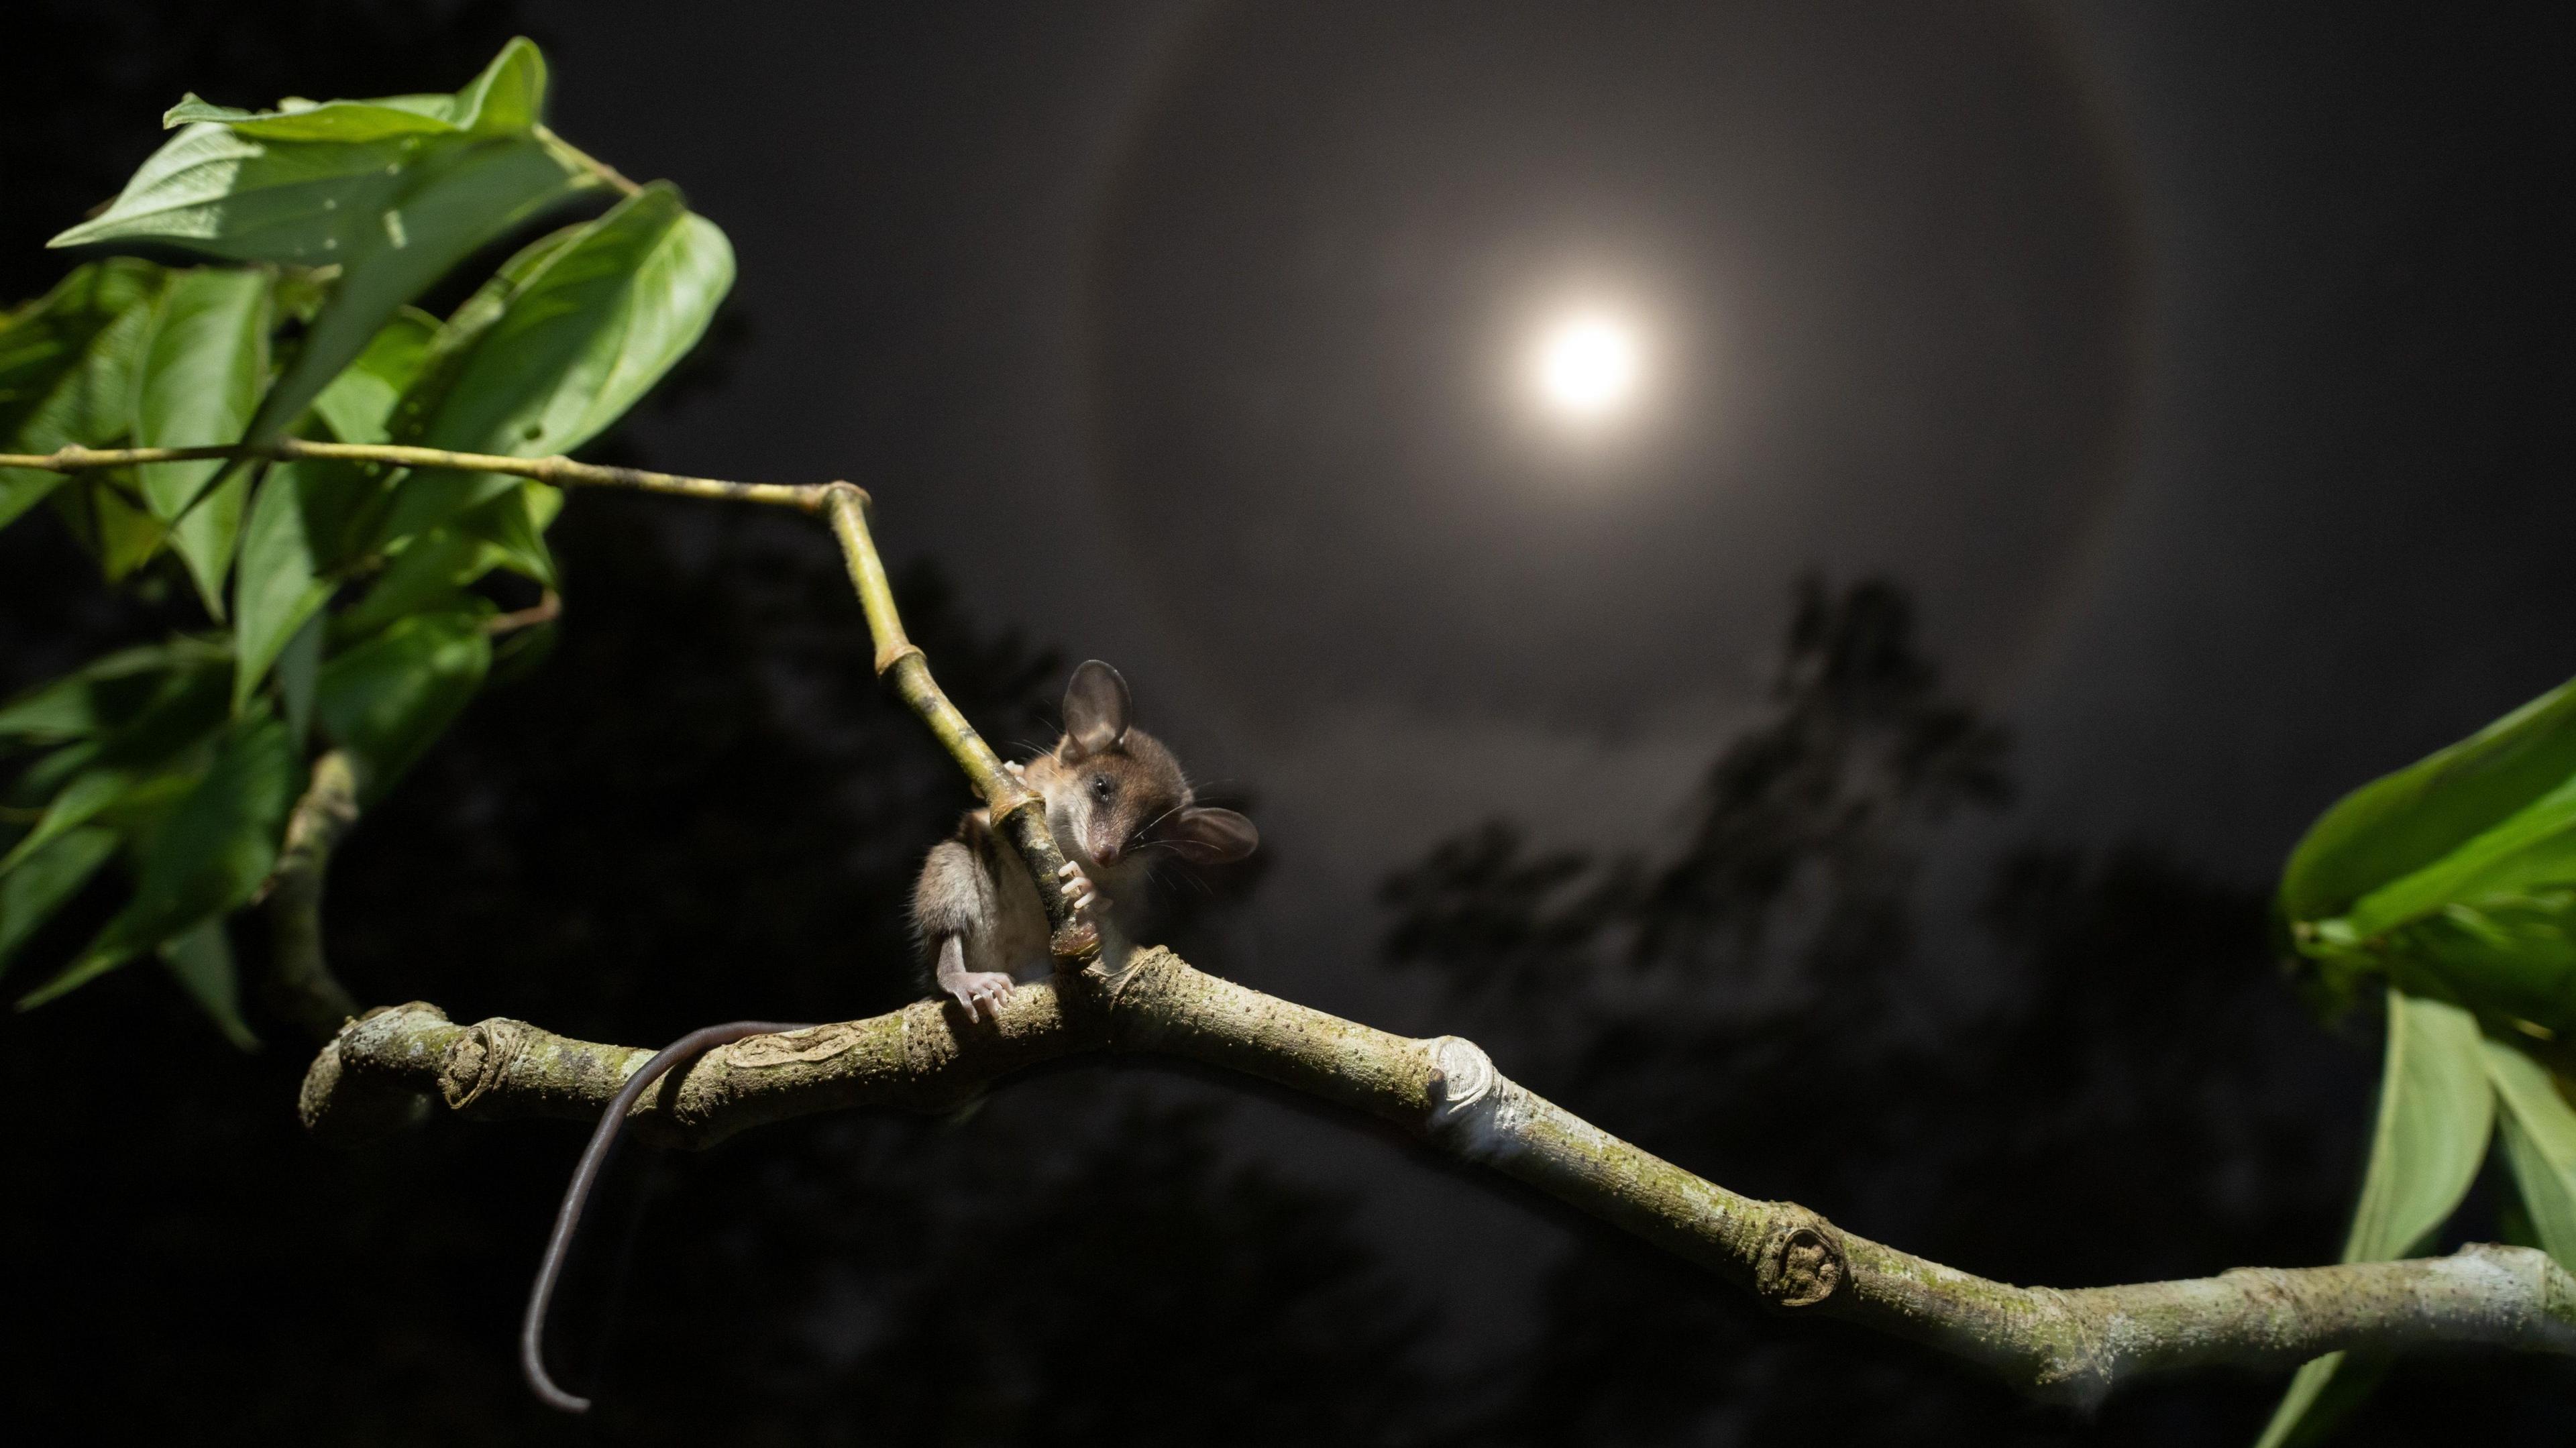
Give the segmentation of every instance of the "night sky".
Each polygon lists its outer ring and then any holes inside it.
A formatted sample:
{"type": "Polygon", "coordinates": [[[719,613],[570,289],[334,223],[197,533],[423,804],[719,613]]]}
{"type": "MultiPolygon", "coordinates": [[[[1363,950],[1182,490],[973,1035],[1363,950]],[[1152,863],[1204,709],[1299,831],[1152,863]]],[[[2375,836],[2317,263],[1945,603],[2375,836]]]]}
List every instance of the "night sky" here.
{"type": "Polygon", "coordinates": [[[2260,881],[2325,802],[2565,677],[2576,596],[2554,585],[2576,500],[2559,475],[2569,437],[2568,124],[2548,84],[2570,57],[2567,26],[2499,12],[2427,20],[2316,6],[1875,6],[1092,6],[1021,13],[638,6],[601,28],[577,6],[528,12],[557,37],[560,125],[643,174],[676,176],[737,241],[749,330],[722,403],[634,429],[670,464],[780,479],[851,475],[877,492],[889,541],[972,575],[978,605],[1120,664],[1199,773],[1258,782],[1282,864],[1264,896],[1261,949],[1328,1001],[1355,931],[1353,887],[1429,839],[1497,810],[1545,816],[1585,839],[1629,836],[1738,719],[1764,675],[1796,574],[1884,572],[1916,591],[1935,655],[2019,736],[2026,827],[2064,836],[2151,839],[2232,876],[2260,881]],[[1564,293],[1631,298],[1674,354],[1633,429],[1569,446],[1498,382],[1534,312],[1564,293]]]}
{"type": "MultiPolygon", "coordinates": [[[[1259,820],[1270,865],[1247,901],[1202,923],[1203,964],[1261,988],[1408,1034],[1465,1029],[1432,979],[1382,968],[1380,882],[1442,840],[1501,816],[1556,844],[1617,853],[1669,837],[1709,759],[1760,716],[1799,578],[1894,581],[1955,695],[2010,731],[2014,803],[1953,824],[1925,860],[1911,1022],[1932,1036],[2019,988],[1973,924],[1997,860],[2019,845],[2145,850],[2210,890],[2258,891],[2325,804],[2576,673],[2575,488],[2572,19],[2560,8],[2187,4],[1099,4],[1072,6],[517,5],[449,7],[460,53],[519,29],[548,47],[557,130],[634,177],[671,177],[735,242],[742,276],[701,372],[619,434],[625,454],[708,476],[865,484],[888,556],[934,565],[975,622],[1123,669],[1144,723],[1259,820]],[[1548,317],[1597,302],[1635,320],[1646,343],[1642,390],[1630,413],[1577,429],[1532,402],[1522,359],[1548,317]]],[[[1438,1361],[1469,1364],[1529,1334],[1541,1274],[1581,1228],[1296,1104],[1187,1078],[1153,1090],[1233,1104],[1221,1150],[1353,1200],[1355,1230],[1446,1326],[1438,1361]]],[[[2277,1215],[2323,1260],[2367,1109],[2368,1035],[2328,1041],[2276,989],[2275,1030],[2299,1034],[2293,1098],[2329,1177],[2277,1215]]],[[[739,524],[694,506],[628,511],[700,599],[759,566],[739,524]]],[[[442,1005],[649,1040],[687,1026],[614,991],[555,1021],[506,987],[442,1005]]],[[[227,71],[336,95],[331,65],[427,90],[463,79],[321,45],[313,73],[267,53],[227,71]]],[[[365,1000],[425,995],[382,928],[343,960],[365,1000]]],[[[0,689],[67,663],[33,613],[0,634],[0,689]]],[[[17,214],[6,274],[32,292],[55,264],[29,247],[74,216],[17,214]]],[[[138,160],[171,93],[142,102],[97,194],[138,160]]],[[[572,542],[567,641],[621,624],[584,611],[585,551],[572,542]]],[[[691,988],[691,1009],[757,1015],[757,985],[691,988]]],[[[223,58],[202,36],[146,70],[223,58]]],[[[832,694],[789,709],[826,733],[832,694]]],[[[225,104],[275,99],[184,80],[225,104]]]]}

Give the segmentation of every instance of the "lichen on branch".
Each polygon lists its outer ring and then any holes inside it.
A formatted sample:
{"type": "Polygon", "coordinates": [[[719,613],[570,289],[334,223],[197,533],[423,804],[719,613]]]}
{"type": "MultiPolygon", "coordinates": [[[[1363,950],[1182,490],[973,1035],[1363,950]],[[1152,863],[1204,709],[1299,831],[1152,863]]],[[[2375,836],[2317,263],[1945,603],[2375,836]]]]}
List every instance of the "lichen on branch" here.
{"type": "MultiPolygon", "coordinates": [[[[1390,1122],[1445,1154],[1500,1172],[1715,1272],[1785,1313],[1835,1318],[1922,1342],[1988,1369],[2031,1396],[2084,1407],[2136,1377],[2203,1367],[2284,1368],[2326,1352],[2477,1345],[2576,1354],[2576,1279],[2538,1250],[2477,1244],[2444,1258],[2291,1269],[2240,1269],[2209,1278],[2068,1290],[2000,1284],[1848,1233],[1799,1204],[1745,1198],[1618,1138],[1505,1077],[1472,1041],[1396,1036],[1208,975],[1156,947],[1114,975],[1097,965],[1014,989],[992,1022],[972,1023],[953,1004],[925,1000],[886,1015],[733,1042],[674,1072],[632,1108],[635,1134],[665,1145],[698,1149],[758,1125],[815,1113],[874,1107],[947,1110],[1040,1063],[1090,1051],[1157,1055],[1243,1072],[1390,1122]]],[[[307,1125],[348,1143],[394,1130],[438,1100],[463,1117],[593,1120],[652,1049],[576,1041],[506,1018],[462,1026],[417,1003],[353,1020],[317,1057],[300,1102],[307,1125]]]]}

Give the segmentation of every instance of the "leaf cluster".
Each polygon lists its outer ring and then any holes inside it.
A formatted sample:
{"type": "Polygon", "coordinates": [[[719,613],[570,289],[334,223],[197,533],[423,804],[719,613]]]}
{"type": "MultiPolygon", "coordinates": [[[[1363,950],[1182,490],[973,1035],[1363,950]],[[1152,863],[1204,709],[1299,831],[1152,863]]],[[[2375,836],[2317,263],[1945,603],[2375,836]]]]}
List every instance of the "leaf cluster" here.
{"type": "MultiPolygon", "coordinates": [[[[2380,1096],[2365,1176],[2343,1255],[2345,1261],[2398,1259],[2424,1250],[2469,1192],[2498,1134],[2513,1189],[2507,1217],[2517,1237],[2576,1269],[2576,1090],[2566,1073],[2576,1059],[2576,810],[2576,682],[2543,695],[2456,744],[2360,788],[2327,810],[2290,854],[2276,900],[2277,935],[2313,999],[2331,1014],[2374,994],[2385,1003],[2386,1039],[2380,1096]]],[[[2384,1364],[2348,1361],[2340,1353],[2305,1365],[2262,1440],[2263,1448],[2314,1441],[2365,1394],[2384,1364]]]]}
{"type": "MultiPolygon", "coordinates": [[[[545,59],[521,38],[458,92],[231,109],[188,96],[164,118],[175,133],[99,214],[55,237],[54,246],[149,254],[97,256],[0,321],[0,451],[258,445],[283,437],[532,457],[572,452],[608,429],[698,342],[734,279],[729,242],[664,182],[636,188],[547,129],[545,59]],[[528,242],[444,318],[416,304],[460,264],[550,212],[616,197],[604,212],[528,242]]],[[[150,590],[177,574],[204,609],[205,629],[100,658],[0,705],[0,755],[16,761],[0,799],[0,970],[115,863],[130,889],[121,908],[19,1003],[32,1006],[154,953],[234,1039],[248,1041],[224,920],[265,888],[314,756],[346,750],[366,804],[382,796],[512,656],[543,651],[544,628],[505,633],[494,588],[561,588],[545,535],[563,503],[557,489],[507,476],[326,461],[242,458],[163,463],[80,473],[0,468],[0,527],[49,510],[113,585],[150,590]]]]}

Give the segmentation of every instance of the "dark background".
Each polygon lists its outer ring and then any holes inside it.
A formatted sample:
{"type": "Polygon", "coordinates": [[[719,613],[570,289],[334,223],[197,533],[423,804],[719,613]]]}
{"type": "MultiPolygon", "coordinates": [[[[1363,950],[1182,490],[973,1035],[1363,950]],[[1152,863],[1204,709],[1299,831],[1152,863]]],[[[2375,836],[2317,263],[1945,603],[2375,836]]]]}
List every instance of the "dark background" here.
{"type": "MultiPolygon", "coordinates": [[[[2283,851],[2336,794],[2477,726],[2570,672],[2569,19],[2560,7],[1920,4],[827,6],[309,3],[224,7],[34,0],[0,22],[18,62],[0,160],[0,296],[32,296],[61,271],[41,241],[120,185],[183,89],[226,103],[453,87],[521,31],[555,63],[557,129],[634,176],[671,176],[737,243],[743,280],[706,350],[600,454],[723,476],[863,481],[941,679],[996,741],[1040,743],[1069,659],[1108,656],[1135,682],[1143,720],[1263,823],[1262,868],[1177,885],[1174,938],[1203,967],[1395,1030],[1471,1034],[1537,1090],[1735,1189],[1814,1205],[1851,1229],[2006,1280],[2075,1285],[2329,1259],[2339,1241],[2377,1062],[2372,1022],[2314,1023],[2263,951],[2262,895],[2283,851]],[[1500,379],[1531,321],[1560,296],[1608,291],[1656,331],[1655,393],[1628,429],[1578,445],[1538,424],[1500,379]]],[[[1225,1078],[1092,1063],[1003,1089],[965,1121],[803,1121],[685,1160],[631,1155],[572,1288],[556,1359],[602,1408],[570,1426],[526,1398],[509,1358],[518,1304],[578,1132],[443,1124],[350,1157],[304,1142],[290,1114],[305,1047],[270,1020],[264,1053],[237,1055],[142,967],[0,1025],[1,1416],[41,1441],[1204,1442],[1846,1443],[2250,1441],[2279,1384],[2219,1377],[2136,1387],[2089,1419],[2030,1405],[1929,1353],[1759,1312],[1677,1264],[1358,1124],[1225,1078]]],[[[643,1043],[719,1018],[857,1016],[907,998],[899,906],[913,864],[965,801],[952,773],[867,675],[863,625],[819,530],[680,502],[583,495],[556,529],[570,603],[552,658],[484,699],[346,848],[329,900],[334,964],[357,995],[643,1043]]],[[[102,591],[48,518],[0,533],[0,691],[182,618],[102,591]]],[[[2350,1441],[2561,1436],[2576,1384],[2563,1364],[2469,1358],[2404,1365],[2350,1441]]]]}

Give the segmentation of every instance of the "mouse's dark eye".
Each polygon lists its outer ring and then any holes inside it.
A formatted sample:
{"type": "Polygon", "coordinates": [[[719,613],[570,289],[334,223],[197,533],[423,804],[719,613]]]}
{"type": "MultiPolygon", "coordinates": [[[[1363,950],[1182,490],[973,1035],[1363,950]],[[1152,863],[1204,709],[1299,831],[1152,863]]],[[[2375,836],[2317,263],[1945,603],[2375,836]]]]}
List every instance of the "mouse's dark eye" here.
{"type": "Polygon", "coordinates": [[[1114,791],[1113,783],[1106,774],[1092,776],[1090,783],[1091,792],[1097,799],[1107,800],[1114,791]]]}

